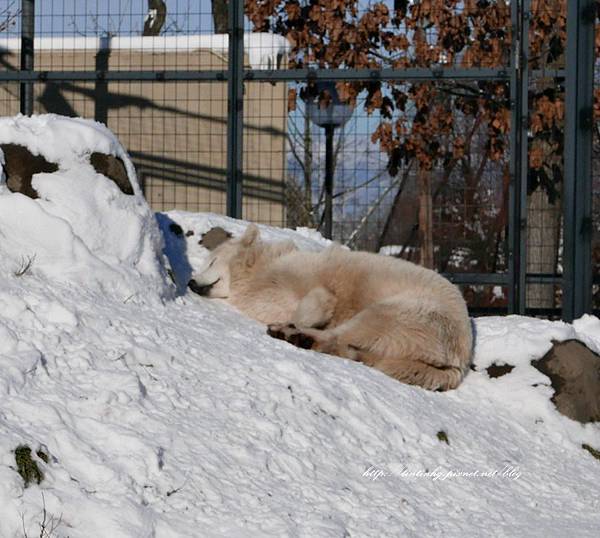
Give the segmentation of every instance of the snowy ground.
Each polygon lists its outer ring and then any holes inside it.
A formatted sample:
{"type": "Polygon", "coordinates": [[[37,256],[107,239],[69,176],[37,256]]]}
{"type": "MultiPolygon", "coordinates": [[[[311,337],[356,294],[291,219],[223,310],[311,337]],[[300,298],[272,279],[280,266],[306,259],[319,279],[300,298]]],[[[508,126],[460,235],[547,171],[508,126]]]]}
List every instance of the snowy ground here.
{"type": "MultiPolygon", "coordinates": [[[[271,536],[326,537],[598,536],[600,525],[600,463],[580,447],[583,442],[600,449],[599,425],[583,426],[559,415],[549,401],[552,391],[547,378],[529,365],[530,358],[543,356],[555,339],[579,338],[600,352],[600,320],[588,316],[571,325],[516,317],[475,319],[477,339],[474,370],[456,392],[433,393],[401,384],[360,364],[305,351],[267,336],[264,328],[221,303],[187,295],[161,300],[161,290],[149,289],[132,297],[49,278],[34,266],[20,278],[4,267],[0,298],[0,536],[8,538],[39,535],[43,504],[59,524],[53,536],[70,538],[271,536]],[[50,463],[39,462],[46,476],[42,483],[25,488],[15,469],[14,449],[22,443],[49,453],[50,463]],[[512,374],[490,380],[484,369],[494,362],[515,365],[512,374]]],[[[168,234],[171,255],[187,244],[187,258],[192,266],[205,255],[196,242],[212,225],[221,225],[238,234],[244,225],[221,217],[175,212],[158,217],[164,230],[172,219],[195,234],[182,240],[168,234]]],[[[319,241],[291,232],[265,230],[266,239],[293,236],[302,248],[319,248],[319,241]]],[[[183,256],[177,271],[185,271],[183,256]]]]}
{"type": "MultiPolygon", "coordinates": [[[[48,117],[0,120],[0,144],[17,140],[60,167],[56,173],[35,175],[32,184],[40,196],[34,200],[10,191],[0,174],[0,538],[40,537],[40,523],[46,522],[45,538],[364,537],[597,537],[600,526],[600,462],[580,446],[584,443],[600,450],[600,426],[578,424],[555,412],[549,380],[529,364],[550,349],[552,340],[578,338],[600,352],[600,320],[587,316],[570,325],[517,317],[476,319],[475,367],[457,391],[434,393],[405,385],[360,364],[303,350],[267,336],[265,329],[222,303],[186,294],[187,277],[208,253],[197,244],[201,234],[217,224],[239,235],[246,224],[221,217],[174,212],[156,215],[162,234],[142,196],[129,159],[114,137],[97,123],[48,117]],[[123,158],[135,195],[126,195],[91,166],[89,154],[98,151],[123,158]],[[45,476],[42,482],[26,487],[16,469],[15,448],[28,445],[45,476]],[[515,366],[510,374],[491,380],[484,369],[494,363],[515,366]],[[168,281],[161,251],[163,235],[177,286],[168,281]],[[174,221],[182,227],[180,237],[170,231],[174,221]]],[[[321,249],[325,241],[309,229],[297,232],[264,228],[261,235],[268,240],[291,238],[303,249],[321,249]]]]}

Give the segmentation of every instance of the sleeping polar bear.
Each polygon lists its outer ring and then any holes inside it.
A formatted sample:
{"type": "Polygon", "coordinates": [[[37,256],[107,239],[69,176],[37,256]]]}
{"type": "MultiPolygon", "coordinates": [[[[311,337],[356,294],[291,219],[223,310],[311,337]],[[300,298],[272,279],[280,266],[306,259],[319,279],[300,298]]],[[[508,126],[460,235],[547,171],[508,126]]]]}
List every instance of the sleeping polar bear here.
{"type": "Polygon", "coordinates": [[[214,250],[204,270],[194,274],[188,285],[192,291],[209,298],[222,298],[248,316],[269,326],[268,333],[298,346],[362,362],[404,382],[433,390],[456,389],[468,369],[472,350],[472,330],[465,302],[459,290],[439,274],[406,261],[363,252],[351,252],[335,245],[319,253],[298,251],[292,242],[266,244],[260,240],[258,227],[250,225],[241,238],[228,240],[214,250]]]}

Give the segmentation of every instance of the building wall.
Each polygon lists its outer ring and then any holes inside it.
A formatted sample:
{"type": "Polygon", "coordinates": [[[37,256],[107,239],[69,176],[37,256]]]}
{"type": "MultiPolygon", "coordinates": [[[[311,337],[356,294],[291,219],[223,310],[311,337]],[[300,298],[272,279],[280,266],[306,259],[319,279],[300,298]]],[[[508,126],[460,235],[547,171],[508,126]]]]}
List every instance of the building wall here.
{"type": "MultiPolygon", "coordinates": [[[[52,112],[70,116],[81,116],[103,122],[115,133],[131,155],[146,196],[155,211],[174,209],[225,213],[226,207],[227,111],[227,82],[97,82],[89,83],[73,81],[56,83],[35,83],[35,113],[52,112]]],[[[283,202],[284,188],[287,108],[285,84],[254,83],[246,85],[244,133],[244,217],[257,222],[284,223],[285,211],[283,202]]],[[[35,65],[38,70],[109,70],[226,69],[226,57],[222,54],[206,50],[191,50],[164,52],[146,52],[131,50],[79,50],[43,51],[36,52],[35,65]]],[[[19,111],[19,84],[0,85],[0,115],[13,115],[19,111]]],[[[19,64],[17,54],[4,53],[1,58],[5,68],[19,64]]]]}

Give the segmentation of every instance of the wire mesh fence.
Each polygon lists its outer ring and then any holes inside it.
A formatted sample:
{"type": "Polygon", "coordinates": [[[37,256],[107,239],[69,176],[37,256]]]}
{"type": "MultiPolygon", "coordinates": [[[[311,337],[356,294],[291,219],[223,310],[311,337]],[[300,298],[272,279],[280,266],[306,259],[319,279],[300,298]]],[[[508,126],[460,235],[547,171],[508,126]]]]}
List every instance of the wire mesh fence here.
{"type": "MultiPolygon", "coordinates": [[[[580,188],[571,164],[580,147],[569,140],[588,140],[585,136],[565,138],[566,116],[579,83],[569,72],[570,36],[587,32],[585,9],[598,7],[595,1],[513,2],[298,1],[168,0],[0,0],[0,113],[11,116],[23,109],[22,96],[32,89],[32,111],[95,118],[115,132],[131,155],[148,201],[155,210],[213,211],[278,226],[315,228],[350,247],[407,259],[439,270],[459,284],[474,312],[526,312],[568,318],[592,307],[600,310],[600,198],[597,138],[593,145],[594,172],[588,195],[593,204],[589,211],[574,201],[580,188]],[[23,65],[27,26],[24,15],[34,5],[32,68],[23,65]],[[590,273],[591,256],[595,284],[578,296],[576,275],[590,273]],[[585,218],[591,223],[592,236],[582,239],[576,234],[585,218]],[[344,119],[324,118],[331,109],[344,119]]],[[[587,106],[577,101],[580,113],[587,106]]]]}

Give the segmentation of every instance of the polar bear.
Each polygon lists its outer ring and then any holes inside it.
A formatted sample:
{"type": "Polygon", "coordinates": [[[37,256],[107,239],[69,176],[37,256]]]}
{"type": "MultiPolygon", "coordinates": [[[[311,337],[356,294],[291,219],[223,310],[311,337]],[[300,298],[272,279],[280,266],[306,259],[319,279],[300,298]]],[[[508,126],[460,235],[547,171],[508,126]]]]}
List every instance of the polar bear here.
{"type": "Polygon", "coordinates": [[[191,290],[205,297],[223,299],[251,318],[268,325],[268,334],[301,347],[358,361],[375,368],[403,382],[432,390],[446,390],[456,388],[464,377],[471,359],[473,338],[471,325],[465,301],[457,287],[435,272],[406,261],[365,252],[352,252],[335,245],[319,253],[298,251],[292,242],[266,243],[260,240],[258,227],[250,224],[241,238],[227,240],[213,251],[205,268],[192,275],[189,285],[191,290]]]}

